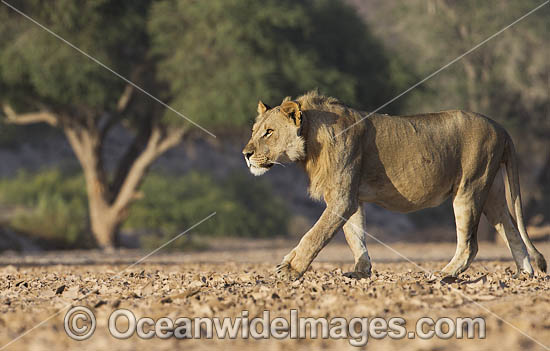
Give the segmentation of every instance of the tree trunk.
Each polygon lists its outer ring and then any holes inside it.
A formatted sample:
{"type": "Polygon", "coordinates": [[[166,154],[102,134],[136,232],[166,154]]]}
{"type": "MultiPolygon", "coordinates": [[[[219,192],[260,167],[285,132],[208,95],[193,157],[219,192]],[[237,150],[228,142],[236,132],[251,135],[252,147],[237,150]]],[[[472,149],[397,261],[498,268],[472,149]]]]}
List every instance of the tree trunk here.
{"type": "Polygon", "coordinates": [[[139,130],[134,140],[121,160],[112,182],[110,184],[102,160],[102,150],[104,139],[109,129],[120,120],[120,113],[128,103],[132,91],[131,87],[125,90],[120,99],[116,113],[111,116],[102,127],[98,126],[100,120],[92,116],[75,118],[46,111],[18,114],[8,105],[1,105],[8,122],[18,124],[29,124],[43,122],[55,127],[62,128],[84,172],[89,208],[90,227],[93,235],[99,247],[106,249],[114,247],[116,243],[116,235],[120,226],[127,216],[129,206],[137,198],[139,187],[150,166],[160,155],[181,142],[184,132],[184,127],[161,128],[156,119],[150,119],[138,126],[139,130]]]}
{"type": "MultiPolygon", "coordinates": [[[[77,129],[73,127],[65,127],[64,131],[84,171],[88,198],[91,230],[99,247],[103,249],[111,249],[115,246],[119,227],[126,218],[130,204],[137,198],[137,191],[150,165],[163,153],[180,142],[183,136],[183,129],[176,128],[164,133],[159,127],[152,127],[144,148],[129,162],[127,157],[123,157],[113,184],[109,184],[102,162],[102,142],[101,133],[96,133],[94,128],[82,129],[77,129]]],[[[143,141],[143,133],[139,133],[135,140],[143,141]]],[[[129,148],[135,148],[135,142],[129,148]]]]}
{"type": "Polygon", "coordinates": [[[116,242],[116,235],[123,219],[113,215],[108,207],[101,205],[97,198],[97,194],[88,194],[90,210],[90,222],[91,230],[99,247],[103,249],[110,249],[114,247],[116,242]]]}
{"type": "Polygon", "coordinates": [[[81,165],[84,172],[88,201],[90,225],[92,233],[99,247],[105,249],[114,247],[115,235],[118,225],[108,200],[110,196],[108,193],[107,178],[103,167],[101,153],[101,139],[98,134],[82,128],[65,126],[64,131],[81,165]]]}

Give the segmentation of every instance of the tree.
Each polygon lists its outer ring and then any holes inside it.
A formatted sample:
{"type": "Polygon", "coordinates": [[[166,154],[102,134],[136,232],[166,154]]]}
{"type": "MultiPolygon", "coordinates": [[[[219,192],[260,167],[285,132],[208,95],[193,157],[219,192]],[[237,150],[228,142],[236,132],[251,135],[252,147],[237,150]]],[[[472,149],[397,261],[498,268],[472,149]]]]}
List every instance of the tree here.
{"type": "MultiPolygon", "coordinates": [[[[226,0],[198,1],[180,0],[122,2],[111,0],[100,0],[78,4],[68,0],[45,3],[36,0],[23,3],[13,2],[15,6],[125,77],[165,100],[203,126],[223,130],[243,126],[253,115],[258,98],[277,104],[285,95],[297,95],[315,87],[357,107],[373,107],[384,102],[395,92],[384,51],[352,9],[339,1],[311,0],[301,2],[272,0],[260,3],[252,0],[226,0]]],[[[8,122],[19,124],[43,122],[63,130],[84,171],[92,232],[101,247],[113,246],[117,230],[125,218],[148,168],[161,154],[181,141],[184,134],[189,135],[187,124],[161,105],[144,96],[139,96],[133,87],[18,14],[2,6],[0,10],[0,26],[3,36],[0,46],[0,71],[1,105],[8,122]],[[103,159],[105,138],[115,125],[124,125],[136,136],[112,173],[105,169],[103,159]]]]}
{"type": "MultiPolygon", "coordinates": [[[[127,215],[129,206],[136,197],[139,186],[149,167],[162,153],[179,143],[184,133],[183,123],[170,125],[166,118],[161,118],[158,107],[137,97],[133,87],[18,14],[2,6],[0,10],[0,31],[4,34],[0,45],[0,71],[1,103],[7,122],[18,124],[46,123],[63,131],[84,171],[88,201],[91,230],[99,246],[104,248],[113,247],[118,228],[127,215]],[[113,127],[120,124],[124,125],[136,135],[111,175],[104,168],[104,140],[113,127]]],[[[64,0],[45,3],[37,1],[21,3],[13,2],[14,6],[121,74],[147,87],[153,87],[150,70],[152,65],[147,58],[148,44],[146,30],[146,18],[149,7],[148,1],[124,2],[105,0],[81,3],[64,0]]]]}
{"type": "Polygon", "coordinates": [[[318,88],[324,93],[336,96],[346,103],[359,108],[374,108],[394,95],[397,89],[389,72],[389,61],[381,46],[352,8],[340,1],[319,0],[295,1],[213,0],[209,1],[168,0],[154,3],[149,24],[153,51],[159,61],[158,75],[169,87],[169,96],[175,108],[183,110],[202,124],[232,127],[245,124],[254,114],[258,99],[277,105],[285,96],[302,94],[308,90],[318,88]]]}

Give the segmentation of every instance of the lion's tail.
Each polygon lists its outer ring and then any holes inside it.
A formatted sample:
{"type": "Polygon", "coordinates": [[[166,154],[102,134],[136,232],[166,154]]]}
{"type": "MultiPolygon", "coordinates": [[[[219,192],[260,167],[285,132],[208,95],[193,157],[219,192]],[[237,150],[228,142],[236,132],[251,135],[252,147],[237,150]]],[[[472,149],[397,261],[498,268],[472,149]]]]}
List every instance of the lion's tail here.
{"type": "Polygon", "coordinates": [[[543,255],[535,248],[528,235],[525,227],[523,218],[519,180],[517,160],[515,149],[511,137],[507,135],[505,150],[505,157],[504,161],[506,169],[506,176],[507,180],[506,185],[507,191],[510,196],[507,196],[508,205],[512,212],[512,217],[515,217],[518,228],[522,239],[528,250],[529,255],[534,258],[536,266],[543,272],[547,272],[547,264],[543,255]]]}

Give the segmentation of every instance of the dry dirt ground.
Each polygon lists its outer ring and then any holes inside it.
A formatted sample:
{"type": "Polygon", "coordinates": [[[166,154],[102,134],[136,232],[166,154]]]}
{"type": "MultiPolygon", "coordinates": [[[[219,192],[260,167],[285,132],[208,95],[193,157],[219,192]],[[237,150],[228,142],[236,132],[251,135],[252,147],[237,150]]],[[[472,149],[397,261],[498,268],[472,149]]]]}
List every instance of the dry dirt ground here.
{"type": "MultiPolygon", "coordinates": [[[[444,266],[454,252],[454,244],[391,244],[394,249],[416,263],[409,262],[395,252],[380,245],[369,245],[375,274],[369,279],[354,280],[344,277],[341,273],[351,269],[352,265],[349,249],[342,243],[333,243],[328,246],[301,280],[291,283],[280,281],[272,275],[274,266],[290,247],[288,242],[218,243],[217,248],[197,253],[159,253],[129,268],[144,253],[123,251],[108,255],[97,252],[52,253],[21,256],[13,253],[0,254],[0,348],[24,333],[29,333],[7,345],[6,350],[115,350],[222,349],[229,350],[362,349],[391,350],[544,350],[550,348],[550,276],[538,274],[533,278],[513,278],[510,271],[516,270],[505,247],[493,244],[482,244],[477,258],[468,271],[456,280],[445,278],[431,273],[444,266]],[[316,317],[356,317],[381,318],[401,317],[405,319],[407,331],[414,331],[417,319],[430,316],[434,321],[441,317],[483,317],[486,323],[486,339],[409,339],[395,340],[388,337],[380,340],[369,338],[366,346],[359,348],[351,346],[348,340],[304,339],[262,340],[246,339],[158,339],[142,340],[135,335],[125,340],[118,340],[109,334],[107,325],[110,314],[120,308],[130,309],[138,318],[146,316],[156,320],[165,316],[174,320],[180,317],[238,317],[247,309],[251,319],[269,309],[271,319],[279,316],[288,317],[291,309],[297,309],[299,316],[316,317]],[[73,341],[66,335],[62,319],[69,308],[78,305],[87,306],[94,311],[97,323],[95,333],[86,341],[73,341]]],[[[550,259],[550,243],[538,243],[539,249],[550,259]]]]}

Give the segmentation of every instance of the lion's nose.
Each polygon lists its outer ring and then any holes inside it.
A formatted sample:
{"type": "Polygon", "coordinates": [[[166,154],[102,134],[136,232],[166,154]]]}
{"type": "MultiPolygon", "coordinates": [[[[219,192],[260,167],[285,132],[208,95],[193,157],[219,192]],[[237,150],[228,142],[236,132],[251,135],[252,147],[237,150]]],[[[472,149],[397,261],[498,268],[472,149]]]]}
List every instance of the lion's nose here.
{"type": "Polygon", "coordinates": [[[251,156],[252,156],[254,152],[252,151],[247,151],[242,153],[244,154],[244,155],[247,160],[249,160],[251,156]]]}

